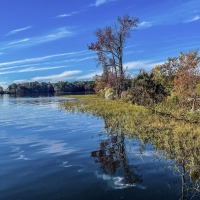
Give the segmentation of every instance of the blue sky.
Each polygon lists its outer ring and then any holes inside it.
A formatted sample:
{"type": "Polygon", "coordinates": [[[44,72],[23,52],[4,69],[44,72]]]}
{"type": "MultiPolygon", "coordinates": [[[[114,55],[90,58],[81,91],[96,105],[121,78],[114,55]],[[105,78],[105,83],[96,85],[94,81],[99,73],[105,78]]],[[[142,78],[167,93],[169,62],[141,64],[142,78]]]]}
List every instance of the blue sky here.
{"type": "Polygon", "coordinates": [[[56,82],[60,81],[92,80],[93,75],[101,73],[101,67],[96,68],[95,59],[96,53],[88,50],[86,45],[96,41],[94,33],[97,28],[102,28],[115,22],[118,16],[121,16],[127,13],[132,17],[138,17],[140,21],[136,30],[132,32],[131,38],[127,39],[124,51],[124,67],[128,67],[127,72],[134,74],[141,68],[149,70],[156,65],[164,62],[169,57],[178,56],[180,51],[186,52],[190,50],[194,50],[200,47],[200,1],[198,0],[130,0],[43,0],[0,0],[0,85],[6,88],[10,84],[14,82],[19,83],[30,81],[45,81],[56,82]]]}

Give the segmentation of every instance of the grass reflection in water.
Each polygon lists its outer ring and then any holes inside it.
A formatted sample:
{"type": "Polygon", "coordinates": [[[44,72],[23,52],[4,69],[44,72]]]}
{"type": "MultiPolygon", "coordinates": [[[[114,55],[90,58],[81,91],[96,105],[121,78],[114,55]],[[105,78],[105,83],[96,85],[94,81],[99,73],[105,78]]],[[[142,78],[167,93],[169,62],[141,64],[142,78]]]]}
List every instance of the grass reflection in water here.
{"type": "Polygon", "coordinates": [[[129,164],[125,149],[124,135],[131,137],[137,137],[141,142],[141,152],[147,143],[149,143],[153,145],[158,156],[157,159],[163,158],[167,160],[174,159],[174,165],[167,166],[180,176],[182,188],[180,192],[180,199],[193,198],[200,194],[200,133],[200,128],[199,124],[195,124],[170,118],[168,117],[153,113],[142,106],[128,104],[118,101],[106,101],[94,95],[86,95],[84,96],[72,96],[78,98],[78,100],[65,102],[61,107],[71,113],[77,112],[102,118],[105,123],[106,131],[112,136],[108,139],[100,142],[100,150],[91,152],[91,155],[97,163],[101,163],[102,169],[106,174],[114,174],[119,169],[119,165],[123,169],[125,182],[123,183],[132,185],[138,183],[142,183],[142,176],[134,172],[134,167],[129,164]]]}

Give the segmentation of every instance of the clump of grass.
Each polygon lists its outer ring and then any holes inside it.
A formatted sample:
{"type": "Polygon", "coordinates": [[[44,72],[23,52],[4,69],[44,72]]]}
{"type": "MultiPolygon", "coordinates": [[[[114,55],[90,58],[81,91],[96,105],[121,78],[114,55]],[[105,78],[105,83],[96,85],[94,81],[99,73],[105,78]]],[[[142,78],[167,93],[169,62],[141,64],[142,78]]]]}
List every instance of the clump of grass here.
{"type": "Polygon", "coordinates": [[[150,112],[149,110],[142,106],[132,105],[134,104],[128,104],[118,100],[112,101],[105,100],[101,98],[96,95],[80,95],[78,96],[67,96],[70,98],[76,98],[79,100],[65,102],[62,106],[62,108],[63,108],[69,112],[80,112],[86,114],[92,114],[90,115],[106,118],[114,119],[118,121],[123,121],[127,123],[141,123],[145,120],[143,119],[149,116],[150,112]]]}

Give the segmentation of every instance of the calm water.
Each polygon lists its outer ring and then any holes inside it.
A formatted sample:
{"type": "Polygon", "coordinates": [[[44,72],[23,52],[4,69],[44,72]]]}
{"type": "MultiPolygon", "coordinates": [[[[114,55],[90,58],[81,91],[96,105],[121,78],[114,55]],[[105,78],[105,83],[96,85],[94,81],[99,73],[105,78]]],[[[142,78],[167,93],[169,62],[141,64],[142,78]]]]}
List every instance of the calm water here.
{"type": "Polygon", "coordinates": [[[182,180],[180,174],[173,170],[173,160],[165,160],[156,153],[153,146],[147,144],[144,149],[141,149],[141,142],[135,138],[127,138],[122,135],[111,135],[105,131],[103,119],[76,113],[71,114],[59,109],[60,102],[70,100],[62,97],[47,97],[27,98],[13,97],[6,95],[0,95],[0,102],[0,199],[5,200],[53,200],[57,199],[66,200],[108,200],[123,199],[127,200],[144,199],[179,199],[182,195],[182,180]]]}

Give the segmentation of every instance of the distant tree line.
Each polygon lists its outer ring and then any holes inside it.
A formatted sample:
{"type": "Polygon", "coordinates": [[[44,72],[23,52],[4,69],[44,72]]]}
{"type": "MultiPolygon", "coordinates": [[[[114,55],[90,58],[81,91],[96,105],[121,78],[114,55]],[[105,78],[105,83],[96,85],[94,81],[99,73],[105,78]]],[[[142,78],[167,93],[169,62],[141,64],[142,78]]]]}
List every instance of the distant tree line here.
{"type": "Polygon", "coordinates": [[[34,81],[36,82],[30,82],[15,84],[17,83],[12,83],[12,84],[8,86],[8,87],[5,92],[1,86],[0,87],[0,93],[5,93],[3,92],[10,93],[34,93],[52,93],[56,92],[61,93],[67,93],[86,92],[94,92],[95,82],[93,81],[78,81],[72,82],[64,81],[60,81],[56,83],[44,82],[40,82],[34,81]]]}
{"type": "Polygon", "coordinates": [[[60,81],[58,82],[53,84],[53,87],[56,92],[73,92],[71,93],[78,92],[94,92],[95,82],[93,81],[83,81],[67,82],[60,81]]]}

